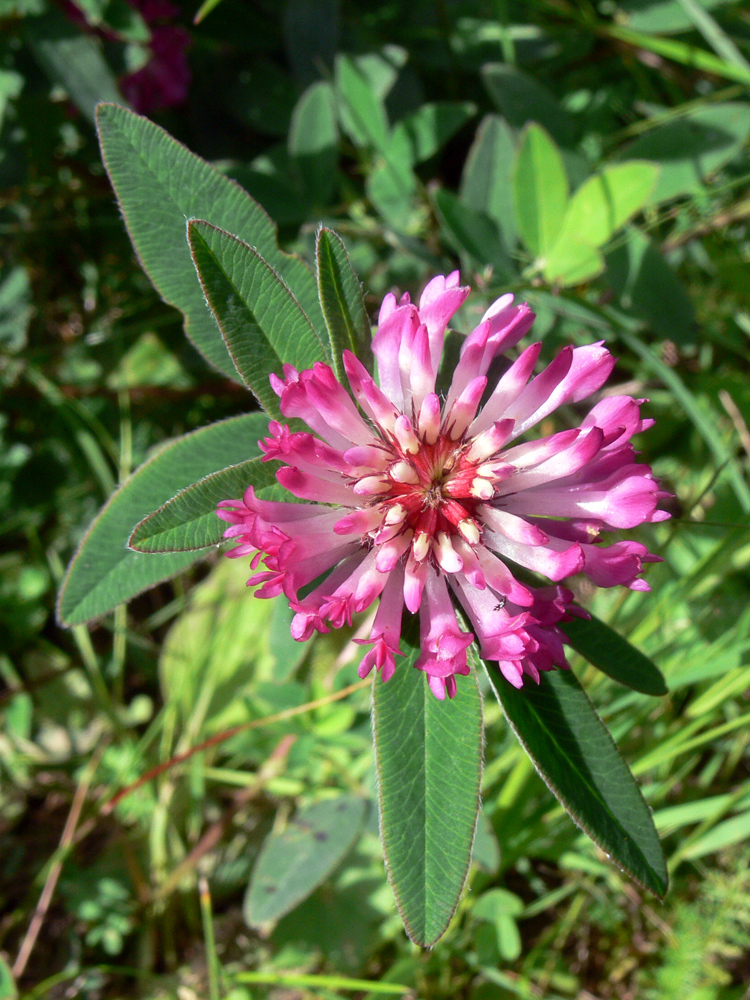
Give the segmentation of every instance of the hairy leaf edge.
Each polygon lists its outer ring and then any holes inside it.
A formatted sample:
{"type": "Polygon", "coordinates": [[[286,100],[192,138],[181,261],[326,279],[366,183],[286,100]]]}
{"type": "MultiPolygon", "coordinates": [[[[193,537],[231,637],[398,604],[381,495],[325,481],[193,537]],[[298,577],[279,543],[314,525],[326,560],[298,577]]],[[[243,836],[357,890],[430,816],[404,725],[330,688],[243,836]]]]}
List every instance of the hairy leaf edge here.
{"type": "MultiPolygon", "coordinates": [[[[593,661],[587,654],[580,649],[577,640],[572,640],[568,636],[570,622],[563,622],[561,626],[566,635],[566,643],[579,655],[597,670],[627,689],[653,697],[663,697],[670,693],[664,675],[652,660],[625,637],[617,633],[619,639],[627,645],[638,657],[647,661],[654,673],[654,685],[648,690],[646,685],[637,686],[619,677],[593,661]]],[[[608,624],[592,614],[589,620],[594,620],[597,625],[614,632],[608,624]]],[[[587,619],[575,619],[583,623],[587,619]]]]}
{"type": "MultiPolygon", "coordinates": [[[[174,308],[183,316],[185,334],[193,346],[208,365],[226,377],[231,377],[230,373],[225,372],[209,359],[193,338],[190,331],[190,319],[179,307],[164,297],[152,278],[151,271],[146,266],[132,236],[128,213],[125,210],[117,187],[113,180],[104,146],[101,115],[108,113],[109,109],[115,109],[118,113],[145,121],[160,132],[166,140],[207,166],[221,180],[230,184],[245,197],[250,199],[268,222],[272,230],[278,252],[291,260],[297,260],[307,269],[314,281],[315,275],[308,262],[298,254],[288,252],[279,247],[278,234],[278,226],[262,205],[255,199],[235,180],[222,172],[213,164],[199,156],[157,124],[128,108],[113,102],[99,102],[95,109],[95,121],[98,142],[102,159],[130,240],[132,248],[138,262],[162,301],[174,308]]],[[[240,384],[245,385],[244,381],[239,377],[240,384]]],[[[315,334],[320,338],[317,329],[315,334]]]]}
{"type": "MultiPolygon", "coordinates": [[[[331,325],[322,293],[320,267],[321,250],[324,245],[323,236],[326,237],[325,251],[328,261],[332,260],[337,265],[334,252],[330,247],[332,239],[338,241],[346,261],[357,284],[360,298],[359,302],[367,324],[367,329],[357,330],[357,324],[344,295],[341,283],[338,279],[338,273],[331,268],[338,297],[347,308],[342,314],[347,330],[350,350],[359,356],[357,349],[357,333],[362,333],[363,345],[368,346],[368,340],[372,333],[364,297],[364,287],[352,265],[348,250],[338,233],[330,227],[320,224],[316,234],[316,278],[318,285],[321,310],[330,334],[331,325]]],[[[340,382],[344,372],[339,358],[334,356],[333,360],[340,382]]]]}

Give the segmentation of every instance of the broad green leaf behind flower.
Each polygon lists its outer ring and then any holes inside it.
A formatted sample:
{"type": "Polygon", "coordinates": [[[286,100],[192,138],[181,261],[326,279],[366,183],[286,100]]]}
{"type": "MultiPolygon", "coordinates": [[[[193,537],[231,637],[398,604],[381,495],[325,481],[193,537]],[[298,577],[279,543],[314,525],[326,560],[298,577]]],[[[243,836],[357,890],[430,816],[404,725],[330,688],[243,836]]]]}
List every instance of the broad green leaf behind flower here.
{"type": "Polygon", "coordinates": [[[155,124],[116,104],[100,104],[96,112],[102,155],[139,260],[162,297],[184,313],[186,333],[205,358],[228,377],[240,380],[205,301],[195,274],[185,236],[185,219],[205,218],[255,247],[289,284],[314,326],[323,327],[314,278],[308,266],[300,259],[282,252],[278,247],[276,226],[262,208],[240,186],[190,151],[155,124]]]}
{"type": "Polygon", "coordinates": [[[272,831],[265,841],[256,862],[243,905],[243,914],[249,926],[260,927],[278,920],[311,894],[332,872],[349,851],[360,834],[367,804],[364,799],[354,796],[341,796],[334,799],[321,801],[299,811],[282,832],[272,831]]]}

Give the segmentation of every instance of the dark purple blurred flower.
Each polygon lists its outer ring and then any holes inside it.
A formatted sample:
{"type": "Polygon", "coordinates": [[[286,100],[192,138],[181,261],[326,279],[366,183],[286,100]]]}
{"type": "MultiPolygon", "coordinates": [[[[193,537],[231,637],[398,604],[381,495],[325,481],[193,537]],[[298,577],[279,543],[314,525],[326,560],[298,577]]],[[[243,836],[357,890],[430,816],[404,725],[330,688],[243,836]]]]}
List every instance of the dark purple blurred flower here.
{"type": "Polygon", "coordinates": [[[150,47],[152,55],[147,64],[140,69],[123,77],[119,83],[124,96],[137,112],[146,114],[158,109],[176,106],[186,99],[191,78],[187,52],[191,41],[189,33],[182,27],[168,22],[180,14],[179,8],[167,0],[128,0],[138,10],[151,29],[150,47]]]}

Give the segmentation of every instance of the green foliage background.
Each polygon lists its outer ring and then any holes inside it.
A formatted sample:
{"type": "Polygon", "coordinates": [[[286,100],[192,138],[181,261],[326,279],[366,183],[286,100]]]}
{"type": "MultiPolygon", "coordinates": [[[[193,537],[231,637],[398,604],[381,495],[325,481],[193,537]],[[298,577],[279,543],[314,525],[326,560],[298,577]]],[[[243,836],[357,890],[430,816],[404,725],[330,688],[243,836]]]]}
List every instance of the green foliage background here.
{"type": "Polygon", "coordinates": [[[368,688],[334,698],[355,680],[360,650],[344,632],[301,646],[289,640],[287,608],[246,594],[247,566],[213,555],[89,627],[58,628],[53,605],[65,565],[112,489],[169,439],[254,409],[249,392],[204,362],[183,336],[181,315],[160,300],[136,262],[99,157],[92,122],[96,100],[121,100],[123,73],[151,59],[149,27],[124,0],[80,0],[78,12],[41,0],[0,3],[0,386],[0,614],[0,772],[0,996],[112,998],[409,996],[423,998],[741,998],[748,990],[749,681],[750,243],[750,27],[743,4],[713,0],[628,0],[598,3],[413,0],[409,3],[221,0],[193,27],[197,6],[186,4],[173,16],[189,33],[192,79],[184,102],[150,117],[245,188],[279,225],[280,246],[312,261],[319,220],[341,232],[374,316],[383,293],[395,286],[416,291],[432,274],[459,266],[476,291],[456,327],[471,330],[484,305],[505,289],[532,303],[547,359],[565,343],[604,340],[619,359],[612,383],[649,402],[656,424],[640,442],[644,457],[676,495],[672,519],[642,536],[665,560],[648,571],[653,594],[579,592],[588,607],[654,658],[671,693],[660,699],[629,691],[576,658],[574,668],[641,782],[667,851],[673,888],[662,905],[628,882],[570,822],[543,785],[491,699],[485,699],[486,749],[482,818],[467,892],[448,933],[434,951],[419,952],[406,941],[383,871],[377,828],[368,688]],[[339,798],[351,811],[336,854],[316,855],[314,832],[336,830],[329,811],[339,798]],[[290,908],[269,909],[267,887],[288,884],[290,908]],[[289,874],[297,856],[311,857],[307,886],[289,874]],[[161,773],[113,802],[114,796],[160,765],[161,773]]]}

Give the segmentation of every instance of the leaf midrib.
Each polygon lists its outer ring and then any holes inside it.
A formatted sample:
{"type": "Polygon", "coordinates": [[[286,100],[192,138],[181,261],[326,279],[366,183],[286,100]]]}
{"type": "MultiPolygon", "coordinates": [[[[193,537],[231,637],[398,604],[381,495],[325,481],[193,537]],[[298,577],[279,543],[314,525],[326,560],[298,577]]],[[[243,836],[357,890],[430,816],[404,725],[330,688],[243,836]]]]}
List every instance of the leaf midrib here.
{"type": "MultiPolygon", "coordinates": [[[[245,215],[256,216],[256,223],[265,220],[270,228],[268,248],[261,232],[257,234],[253,231],[252,238],[257,239],[258,245],[262,243],[265,254],[270,257],[278,255],[279,263],[292,265],[296,260],[309,274],[314,281],[314,275],[304,260],[296,255],[287,253],[278,245],[278,230],[273,220],[261,205],[253,200],[236,181],[222,173],[208,161],[196,157],[199,164],[208,168],[214,175],[231,184],[232,194],[248,201],[254,211],[245,215]]],[[[130,129],[123,128],[123,120],[118,122],[120,133],[127,143],[129,148],[133,150],[155,180],[159,190],[164,193],[170,205],[186,219],[197,218],[193,212],[186,211],[174,193],[176,189],[168,185],[168,179],[154,167],[154,158],[147,156],[142,147],[133,142],[130,129]]],[[[158,140],[165,140],[178,150],[187,152],[191,157],[195,157],[194,153],[173,137],[156,126],[159,130],[158,140]]],[[[325,349],[318,331],[293,293],[289,290],[309,324],[325,354],[325,349]]],[[[122,204],[122,199],[116,185],[112,183],[127,224],[129,216],[122,204]]],[[[287,288],[287,283],[281,274],[277,272],[287,288]]],[[[185,319],[188,325],[191,317],[186,314],[185,319]]],[[[152,271],[144,266],[144,270],[150,275],[152,271]]],[[[242,237],[237,236],[235,238],[246,243],[242,237]]],[[[257,253],[265,259],[259,249],[257,253]]],[[[268,264],[275,270],[274,265],[268,264]]],[[[137,114],[131,117],[138,118],[137,114]]],[[[169,303],[175,305],[174,301],[169,303]]]]}
{"type": "MultiPolygon", "coordinates": [[[[255,256],[261,269],[266,267],[270,273],[270,280],[276,280],[286,294],[301,318],[306,323],[310,333],[317,342],[326,363],[330,360],[326,347],[304,308],[284,278],[262,254],[243,239],[205,220],[194,218],[189,220],[191,231],[199,236],[214,264],[224,277],[260,332],[279,363],[280,372],[284,362],[260,321],[233,279],[223,266],[201,231],[200,225],[208,226],[215,232],[232,240],[255,256]]],[[[224,343],[245,385],[255,393],[238,368],[231,349],[224,336],[224,343]]],[[[212,306],[212,311],[223,334],[224,326],[212,306]]],[[[200,284],[207,299],[208,295],[203,278],[199,275],[200,284]]],[[[269,411],[265,404],[261,402],[264,410],[269,411]]]]}

